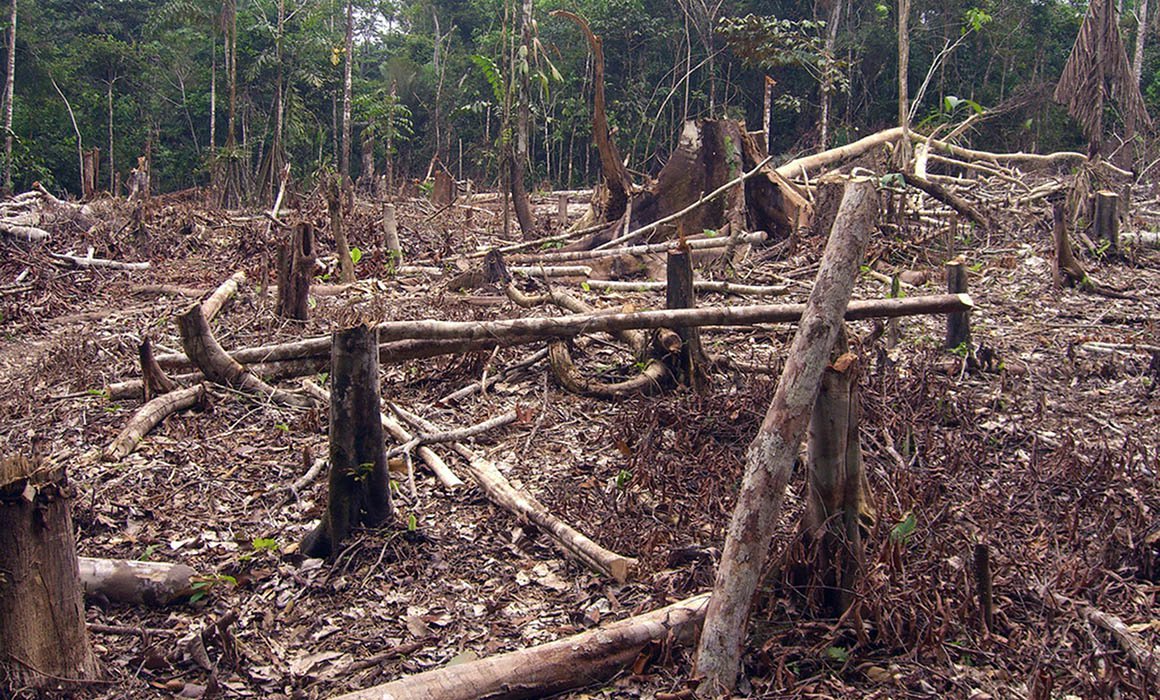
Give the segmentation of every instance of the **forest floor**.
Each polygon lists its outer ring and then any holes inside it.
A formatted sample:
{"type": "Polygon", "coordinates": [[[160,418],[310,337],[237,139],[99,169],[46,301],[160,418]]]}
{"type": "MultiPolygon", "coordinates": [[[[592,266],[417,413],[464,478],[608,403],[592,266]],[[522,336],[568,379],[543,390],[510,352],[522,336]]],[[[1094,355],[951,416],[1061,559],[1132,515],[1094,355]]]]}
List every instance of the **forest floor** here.
{"type": "MultiPolygon", "coordinates": [[[[391,276],[374,205],[360,203],[349,224],[361,282],[337,296],[319,296],[305,326],[275,319],[272,299],[254,284],[273,256],[275,235],[262,217],[211,211],[192,199],[169,197],[152,203],[145,240],[112,225],[101,242],[55,231],[48,250],[96,248],[97,256],[154,263],[144,272],[76,270],[55,266],[43,247],[0,247],[0,452],[45,455],[67,466],[78,493],[73,509],[80,555],[184,563],[205,574],[205,597],[159,610],[89,602],[86,611],[104,680],[77,695],[88,698],[208,697],[322,698],[436,667],[539,644],[709,590],[749,443],[768,405],[793,326],[705,330],[707,349],[771,368],[771,376],[718,372],[703,395],[684,390],[617,402],[578,397],[559,388],[542,363],[460,402],[440,401],[450,392],[510,366],[536,349],[531,346],[383,366],[383,396],[446,428],[467,426],[522,406],[531,418],[477,438],[474,447],[566,521],[610,550],[640,559],[640,573],[619,585],[564,557],[551,541],[487,500],[474,484],[450,493],[419,467],[416,497],[402,484],[393,527],[356,533],[333,562],[304,559],[295,549],[325,507],[325,478],[294,494],[285,488],[305,471],[302,454],[327,455],[326,410],[293,410],[214,388],[209,410],[172,415],[120,463],[98,459],[139,404],[109,401],[100,390],[111,382],[136,377],[138,340],[148,334],[160,352],[181,348],[173,318],[192,298],[146,291],[149,284],[211,290],[239,268],[250,280],[214,324],[223,347],[237,348],[329,333],[352,314],[379,319],[481,319],[543,314],[514,307],[499,291],[460,293],[432,278],[391,276]]],[[[742,691],[753,697],[989,698],[1154,697],[1159,692],[1109,635],[1071,606],[1045,599],[1045,592],[1079,600],[1118,617],[1153,648],[1160,647],[1160,389],[1160,359],[1128,346],[1160,343],[1160,258],[1146,251],[1116,262],[1084,258],[1092,275],[1136,298],[1118,300],[1052,286],[1050,215],[1045,209],[986,236],[961,233],[953,243],[970,265],[974,340],[994,354],[986,371],[965,371],[960,357],[943,349],[943,317],[904,319],[901,343],[888,353],[880,340],[862,350],[862,437],[876,512],[855,614],[839,622],[819,615],[801,581],[802,475],[793,478],[768,577],[754,613],[742,691]],[[995,629],[982,630],[970,559],[978,542],[988,544],[994,573],[995,629]],[[1093,340],[1125,347],[1093,351],[1093,340]]],[[[491,247],[499,236],[495,204],[479,202],[438,212],[419,200],[399,204],[406,261],[452,266],[460,253],[491,247]]],[[[932,279],[908,295],[940,293],[949,237],[925,223],[876,235],[869,255],[877,271],[926,270],[932,279]]],[[[679,691],[692,671],[689,650],[664,650],[622,675],[564,698],[648,698],[679,691]]],[[[790,285],[786,300],[805,300],[823,242],[812,236],[789,258],[758,263],[758,250],[733,270],[737,282],[790,285]]],[[[633,372],[632,359],[599,337],[577,342],[577,362],[606,379],[633,372]]],[[[663,293],[591,293],[572,283],[570,290],[597,307],[663,307],[663,293]]],[[[888,287],[864,273],[855,297],[882,298],[888,287]]],[[[753,300],[704,294],[700,304],[746,304],[753,300]]],[[[857,322],[852,333],[867,337],[873,324],[857,322]]],[[[299,213],[324,222],[320,207],[299,213]]],[[[458,457],[436,446],[454,469],[458,457]]]]}

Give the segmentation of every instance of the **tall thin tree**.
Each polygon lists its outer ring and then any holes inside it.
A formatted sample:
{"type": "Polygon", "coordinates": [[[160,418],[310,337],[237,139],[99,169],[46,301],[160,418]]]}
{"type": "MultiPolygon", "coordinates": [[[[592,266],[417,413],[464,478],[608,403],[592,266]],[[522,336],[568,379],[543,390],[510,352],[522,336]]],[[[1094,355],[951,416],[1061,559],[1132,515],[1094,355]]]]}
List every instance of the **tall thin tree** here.
{"type": "Polygon", "coordinates": [[[350,177],[350,172],[352,97],[353,32],[353,0],[346,1],[345,55],[342,118],[342,140],[341,147],[340,172],[344,184],[350,177]]]}
{"type": "Polygon", "coordinates": [[[5,158],[4,171],[4,187],[6,191],[12,191],[13,115],[13,108],[16,38],[17,16],[17,0],[12,0],[10,18],[6,80],[5,84],[4,101],[5,158]]]}

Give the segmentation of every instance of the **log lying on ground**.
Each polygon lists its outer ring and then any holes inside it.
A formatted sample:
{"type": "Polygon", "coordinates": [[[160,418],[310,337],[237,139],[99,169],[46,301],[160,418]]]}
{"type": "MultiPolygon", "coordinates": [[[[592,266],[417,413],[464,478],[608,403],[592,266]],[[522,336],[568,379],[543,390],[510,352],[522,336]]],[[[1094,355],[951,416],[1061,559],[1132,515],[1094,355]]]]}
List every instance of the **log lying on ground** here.
{"type": "Polygon", "coordinates": [[[271,386],[227,355],[211,332],[200,304],[195,304],[177,318],[183,348],[205,376],[214,382],[259,395],[284,405],[303,408],[312,406],[313,402],[309,399],[271,386]]]}
{"type": "MultiPolygon", "coordinates": [[[[624,255],[635,255],[665,253],[673,244],[669,242],[624,247],[608,250],[584,250],[551,252],[539,254],[528,254],[511,257],[512,262],[563,262],[594,259],[624,255]]],[[[729,243],[728,237],[708,238],[689,238],[686,243],[690,249],[701,250],[727,247],[729,243]]],[[[739,235],[737,242],[749,244],[764,242],[768,237],[765,232],[759,231],[739,235]]]]}
{"type": "Polygon", "coordinates": [[[1124,232],[1120,234],[1120,240],[1122,244],[1154,248],[1160,248],[1160,232],[1139,231],[1141,232],[1124,232]]]}
{"type": "Polygon", "coordinates": [[[20,242],[37,242],[45,240],[49,238],[51,234],[46,230],[36,227],[0,221],[0,234],[9,239],[20,242]]]}
{"type": "Polygon", "coordinates": [[[1120,647],[1153,684],[1160,683],[1160,650],[1150,646],[1140,635],[1132,631],[1119,617],[1104,612],[1084,602],[1043,590],[1042,595],[1045,601],[1057,606],[1064,602],[1077,609],[1084,619],[1110,633],[1120,647]]]}
{"type": "MultiPolygon", "coordinates": [[[[524,521],[534,524],[550,536],[564,552],[572,556],[585,565],[622,583],[626,581],[637,564],[636,560],[619,555],[603,548],[553,515],[533,497],[512,486],[493,462],[479,456],[461,443],[453,442],[451,447],[469,463],[469,473],[490,500],[511,512],[524,521]]],[[[392,408],[397,414],[420,430],[430,433],[441,432],[434,425],[418,416],[392,403],[392,408]]]]}
{"type": "MultiPolygon", "coordinates": [[[[804,307],[801,303],[776,305],[722,306],[675,310],[659,310],[624,313],[575,314],[561,317],[538,317],[485,322],[457,322],[430,320],[388,322],[379,325],[381,339],[391,337],[380,345],[380,361],[384,364],[394,361],[432,357],[445,354],[514,346],[552,338],[565,338],[600,332],[611,333],[633,329],[717,326],[744,326],[767,323],[791,323],[799,320],[804,307]]],[[[847,306],[846,321],[947,313],[970,310],[975,306],[968,294],[918,296],[898,299],[854,300],[847,306]]],[[[245,364],[323,357],[329,353],[329,338],[324,337],[234,351],[228,357],[245,364]]],[[[188,367],[190,362],[186,355],[157,355],[157,362],[167,369],[188,367]]]]}
{"type": "Polygon", "coordinates": [[[363,690],[340,696],[335,700],[459,700],[536,698],[605,681],[634,662],[649,643],[686,645],[693,640],[703,620],[709,596],[702,594],[645,614],[630,618],[549,643],[467,663],[443,667],[363,690]]]}
{"type": "MultiPolygon", "coordinates": [[[[264,363],[247,364],[247,370],[266,380],[271,381],[313,375],[325,371],[330,359],[324,355],[264,363]]],[[[145,382],[141,378],[108,384],[104,390],[105,397],[110,400],[150,400],[154,395],[145,395],[145,382]]],[[[189,385],[206,381],[205,375],[197,371],[176,375],[170,379],[177,384],[189,385]]]]}
{"type": "MultiPolygon", "coordinates": [[[[715,280],[694,280],[693,285],[695,292],[725,294],[741,296],[781,296],[789,293],[789,288],[784,286],[749,285],[715,280]]],[[[586,284],[588,289],[598,291],[647,292],[665,291],[667,287],[666,281],[622,281],[588,280],[586,284]]]]}
{"type": "MultiPolygon", "coordinates": [[[[464,482],[451,470],[444,460],[428,447],[420,445],[415,452],[427,465],[445,488],[450,490],[463,486],[464,482]]],[[[380,418],[383,429],[401,444],[408,444],[414,440],[415,436],[403,426],[392,416],[386,413],[380,413],[380,418]]],[[[330,392],[308,380],[302,383],[306,392],[316,399],[326,404],[330,402],[330,392]]]]}
{"type": "MultiPolygon", "coordinates": [[[[412,339],[437,340],[462,339],[492,339],[511,336],[529,338],[561,338],[597,332],[613,332],[629,329],[750,325],[762,323],[785,323],[798,321],[807,305],[801,304],[711,307],[609,314],[578,314],[561,317],[528,318],[481,322],[461,322],[430,320],[385,322],[379,326],[381,338],[385,341],[412,339]]],[[[845,314],[846,321],[945,313],[970,310],[974,306],[969,296],[961,295],[936,295],[896,299],[858,300],[849,302],[845,314]]]]}
{"type": "Polygon", "coordinates": [[[62,261],[77,268],[96,268],[122,270],[136,271],[149,269],[151,265],[149,262],[126,262],[97,258],[55,253],[48,253],[53,259],[62,261]]]}
{"type": "Polygon", "coordinates": [[[231,297],[236,293],[240,285],[244,283],[246,278],[244,271],[238,271],[218,287],[202,304],[202,310],[207,321],[212,321],[231,297]]]}
{"type": "Polygon", "coordinates": [[[819,169],[836,165],[857,158],[874,149],[899,140],[904,132],[899,126],[870,135],[852,143],[791,161],[776,168],[775,172],[782,177],[787,178],[801,177],[803,172],[808,174],[819,169]]]}
{"type": "Polygon", "coordinates": [[[204,402],[206,396],[204,385],[200,384],[194,386],[165,393],[149,401],[138,410],[112,443],[102,452],[102,459],[106,461],[118,461],[129,455],[136,447],[145,435],[170,415],[179,411],[189,409],[204,402]]]}
{"type": "Polygon", "coordinates": [[[181,564],[127,560],[116,560],[79,557],[79,572],[85,595],[91,598],[101,598],[116,603],[152,606],[165,606],[186,600],[194,593],[197,574],[192,568],[181,564]]]}

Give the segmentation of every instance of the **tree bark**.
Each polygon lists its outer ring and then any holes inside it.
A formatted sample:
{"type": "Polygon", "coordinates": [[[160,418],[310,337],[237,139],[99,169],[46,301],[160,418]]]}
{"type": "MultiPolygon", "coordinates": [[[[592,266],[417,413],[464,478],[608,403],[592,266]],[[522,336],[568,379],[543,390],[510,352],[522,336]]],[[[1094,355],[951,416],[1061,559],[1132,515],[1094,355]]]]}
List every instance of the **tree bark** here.
{"type": "Polygon", "coordinates": [[[387,463],[380,413],[380,389],[377,332],[369,326],[361,325],[333,334],[330,378],[332,385],[329,416],[330,470],[327,511],[318,526],[303,540],[301,550],[311,557],[331,557],[353,528],[361,524],[376,528],[392,516],[387,463]]]}
{"type": "Polygon", "coordinates": [[[866,181],[849,182],[811,293],[768,412],[748,452],[745,474],[729,529],[697,656],[696,673],[704,679],[701,687],[711,692],[732,690],[736,682],[751,604],[779,517],[785,488],[819,389],[819,381],[842,323],[865,247],[878,215],[878,198],[874,185],[866,181]]]}
{"type": "MultiPolygon", "coordinates": [[[[145,336],[139,346],[139,357],[141,368],[143,401],[148,402],[154,398],[172,391],[178,388],[176,383],[170,378],[166,374],[157,362],[153,353],[151,339],[145,336]]],[[[110,395],[108,400],[116,400],[110,395]]]]}
{"type": "Polygon", "coordinates": [[[898,120],[899,126],[902,130],[902,138],[898,145],[895,164],[898,169],[905,172],[910,169],[909,164],[912,149],[910,140],[908,75],[909,65],[909,38],[908,23],[910,11],[910,0],[898,0],[898,90],[898,120]]]}
{"type": "Polygon", "coordinates": [[[829,0],[830,6],[827,21],[823,61],[823,77],[820,88],[821,92],[821,111],[819,144],[820,150],[825,150],[829,142],[831,107],[834,89],[834,53],[836,46],[842,9],[846,0],[829,0]]]}
{"type": "Polygon", "coordinates": [[[1141,83],[1145,48],[1149,26],[1148,21],[1148,0],[1140,0],[1137,10],[1137,27],[1132,68],[1133,81],[1136,86],[1140,86],[1141,83]]]}
{"type": "Polygon", "coordinates": [[[326,191],[330,222],[331,233],[335,241],[336,252],[340,268],[340,280],[343,284],[356,282],[354,266],[349,244],[344,225],[343,192],[342,178],[330,178],[326,191]]]}
{"type": "Polygon", "coordinates": [[[13,115],[14,84],[17,18],[17,0],[11,0],[10,24],[8,35],[8,51],[6,77],[4,93],[4,121],[5,143],[4,187],[6,192],[12,192],[13,115]]]}
{"type": "Polygon", "coordinates": [[[342,123],[342,146],[340,168],[340,174],[342,178],[342,187],[345,187],[350,175],[352,95],[353,33],[353,0],[347,0],[346,6],[345,53],[343,92],[342,123]]]}
{"type": "Polygon", "coordinates": [[[1119,195],[1113,191],[1101,190],[1095,194],[1093,224],[1094,238],[1098,241],[1106,241],[1108,246],[1107,250],[1113,255],[1118,254],[1119,244],[1119,195]]]}
{"type": "Polygon", "coordinates": [[[688,643],[693,639],[705,614],[707,595],[703,594],[654,611],[549,643],[463,664],[446,666],[367,689],[340,696],[335,700],[460,700],[537,698],[605,681],[640,657],[648,644],[688,643]]]}
{"type": "Polygon", "coordinates": [[[295,227],[289,241],[284,242],[279,250],[278,267],[278,295],[276,310],[278,316],[305,322],[309,317],[309,299],[310,283],[317,263],[313,227],[308,223],[302,222],[295,227]]]}
{"type": "Polygon", "coordinates": [[[240,285],[245,282],[246,276],[244,271],[239,270],[219,286],[202,304],[202,309],[208,321],[212,321],[225,305],[236,293],[240,285]]]}
{"type": "Polygon", "coordinates": [[[0,676],[9,688],[54,688],[60,683],[82,682],[96,677],[97,665],[90,646],[85,622],[70,506],[74,494],[63,467],[37,463],[19,457],[0,460],[0,676]]]}
{"type": "Polygon", "coordinates": [[[383,205],[383,219],[384,241],[390,256],[391,269],[397,270],[402,266],[404,261],[398,231],[395,205],[388,203],[383,205]]]}
{"type": "MultiPolygon", "coordinates": [[[[700,393],[707,388],[709,380],[707,369],[708,362],[702,346],[699,327],[677,327],[673,329],[680,337],[681,345],[674,362],[676,370],[673,374],[679,380],[700,393]]],[[[691,253],[687,247],[682,246],[668,252],[667,263],[666,309],[689,309],[696,308],[696,298],[691,253]]]]}
{"type": "MultiPolygon", "coordinates": [[[[969,356],[971,354],[970,339],[969,312],[964,311],[948,314],[945,347],[951,351],[963,347],[969,356]]],[[[949,293],[966,293],[968,282],[967,269],[961,258],[946,262],[945,266],[947,286],[949,293]]]]}

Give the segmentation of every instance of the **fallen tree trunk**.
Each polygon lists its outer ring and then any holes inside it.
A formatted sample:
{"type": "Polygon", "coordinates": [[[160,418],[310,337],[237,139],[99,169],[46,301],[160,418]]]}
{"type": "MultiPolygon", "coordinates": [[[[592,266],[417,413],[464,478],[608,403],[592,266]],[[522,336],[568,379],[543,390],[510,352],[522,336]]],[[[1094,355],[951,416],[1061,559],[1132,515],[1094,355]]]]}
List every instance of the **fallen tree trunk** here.
{"type": "Polygon", "coordinates": [[[126,262],[96,258],[54,253],[49,252],[49,256],[54,259],[59,260],[79,268],[98,268],[133,271],[146,270],[152,265],[148,262],[126,262]]]}
{"type": "Polygon", "coordinates": [[[195,304],[177,318],[183,347],[187,354],[206,377],[212,381],[261,396],[289,406],[305,408],[312,406],[312,402],[307,398],[271,386],[227,355],[211,332],[200,304],[195,304]]]}
{"type": "MultiPolygon", "coordinates": [[[[715,280],[694,280],[693,287],[696,292],[715,293],[742,296],[781,296],[789,293],[789,288],[784,286],[749,285],[715,280]]],[[[588,289],[598,291],[650,292],[665,291],[667,287],[667,281],[623,281],[589,280],[586,283],[588,289]]]]}
{"type": "MultiPolygon", "coordinates": [[[[550,252],[536,255],[530,254],[512,256],[511,261],[530,263],[535,262],[564,262],[594,259],[624,255],[636,255],[666,252],[673,244],[669,242],[617,248],[612,250],[585,250],[550,252]]],[[[723,248],[729,246],[729,239],[725,237],[687,239],[686,244],[690,249],[697,250],[723,248]]],[[[736,240],[740,243],[758,243],[766,241],[769,236],[763,231],[741,234],[736,240]]]]}
{"type": "Polygon", "coordinates": [[[244,283],[246,278],[244,271],[238,271],[218,287],[202,304],[202,310],[207,321],[212,321],[231,297],[236,293],[240,285],[244,283]]]}
{"type": "MultiPolygon", "coordinates": [[[[537,317],[484,322],[459,322],[428,320],[387,322],[379,325],[380,338],[392,337],[380,345],[381,363],[425,358],[454,353],[514,346],[552,338],[564,338],[600,332],[611,333],[634,329],[717,326],[744,326],[765,323],[788,323],[798,321],[804,308],[803,304],[723,306],[676,310],[658,310],[624,313],[575,314],[561,317],[537,317]]],[[[947,313],[970,310],[975,306],[968,295],[931,295],[898,299],[854,300],[847,306],[846,321],[947,313]]],[[[330,339],[324,337],[234,351],[228,357],[246,364],[324,357],[329,351],[330,339]]],[[[191,366],[187,355],[157,355],[158,363],[170,370],[191,366]]]]}
{"type": "MultiPolygon", "coordinates": [[[[565,552],[587,566],[624,584],[637,565],[637,561],[606,550],[553,515],[531,495],[517,489],[510,484],[494,463],[477,455],[470,449],[458,442],[451,442],[452,449],[468,462],[470,475],[491,501],[513,513],[519,518],[540,528],[565,552]]],[[[418,416],[392,403],[393,410],[401,417],[425,432],[440,432],[434,425],[418,416]]]]}
{"type": "Polygon", "coordinates": [[[903,178],[907,184],[920,190],[936,200],[942,202],[970,220],[986,231],[993,227],[989,219],[968,202],[927,179],[911,173],[902,173],[903,178]]]}
{"type": "Polygon", "coordinates": [[[136,447],[147,433],[162,422],[168,416],[179,411],[189,409],[205,401],[205,385],[199,384],[191,387],[165,393],[153,399],[141,407],[122,430],[117,437],[105,450],[102,455],[103,461],[118,461],[129,455],[136,447]]]}
{"type": "MultiPolygon", "coordinates": [[[[482,322],[461,322],[430,320],[386,322],[379,325],[381,336],[386,341],[410,339],[440,340],[461,339],[495,339],[510,336],[528,338],[568,337],[599,332],[612,332],[631,329],[747,325],[798,321],[806,307],[803,303],[778,305],[710,307],[691,309],[659,310],[609,314],[578,314],[561,317],[529,318],[482,322]]],[[[966,311],[974,307],[968,295],[932,295],[897,299],[861,300],[850,302],[845,312],[845,320],[857,320],[966,311]]]]}
{"type": "Polygon", "coordinates": [[[819,169],[839,164],[857,158],[874,149],[899,140],[903,134],[902,127],[896,127],[870,135],[852,143],[791,161],[776,168],[775,172],[782,177],[787,178],[801,177],[803,173],[808,174],[819,169]]]}
{"type": "MultiPolygon", "coordinates": [[[[330,359],[324,355],[285,360],[266,363],[247,364],[247,370],[264,379],[270,381],[313,375],[325,371],[330,359]]],[[[146,380],[134,379],[109,384],[104,389],[105,398],[112,400],[150,400],[160,392],[146,394],[146,380]]],[[[169,380],[176,384],[189,385],[206,381],[206,376],[198,370],[188,373],[176,375],[169,380]]],[[[185,363],[187,368],[192,367],[192,363],[185,363]]]]}
{"type": "Polygon", "coordinates": [[[1123,244],[1154,248],[1160,248],[1160,233],[1156,232],[1141,231],[1139,232],[1125,232],[1120,234],[1120,240],[1123,244]]]}
{"type": "Polygon", "coordinates": [[[187,600],[194,592],[198,574],[191,568],[181,564],[128,560],[116,560],[79,557],[80,578],[86,597],[99,598],[115,603],[161,607],[187,600]]]}
{"type": "Polygon", "coordinates": [[[463,700],[536,698],[605,681],[635,661],[649,643],[683,645],[692,641],[702,622],[709,597],[703,594],[657,610],[549,643],[467,663],[443,667],[342,696],[335,700],[463,700]]]}

